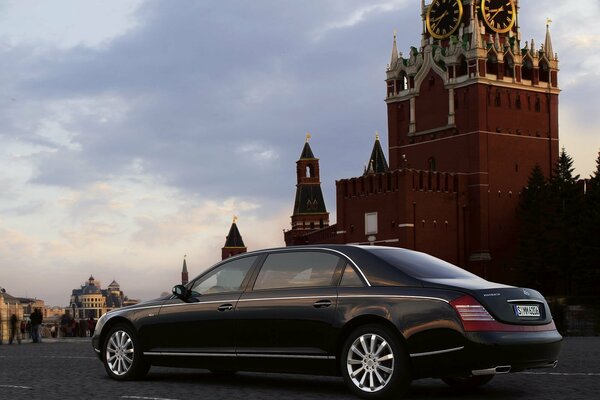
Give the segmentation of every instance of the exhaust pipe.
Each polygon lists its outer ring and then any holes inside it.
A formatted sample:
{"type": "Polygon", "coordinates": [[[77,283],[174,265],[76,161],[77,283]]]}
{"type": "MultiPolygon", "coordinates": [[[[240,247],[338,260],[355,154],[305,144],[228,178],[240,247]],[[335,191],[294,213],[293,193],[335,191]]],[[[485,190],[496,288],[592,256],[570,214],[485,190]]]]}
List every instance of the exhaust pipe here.
{"type": "Polygon", "coordinates": [[[505,366],[499,366],[491,368],[478,370],[474,370],[470,373],[475,376],[489,375],[502,374],[506,374],[510,372],[511,371],[511,367],[512,366],[509,365],[505,366]]]}

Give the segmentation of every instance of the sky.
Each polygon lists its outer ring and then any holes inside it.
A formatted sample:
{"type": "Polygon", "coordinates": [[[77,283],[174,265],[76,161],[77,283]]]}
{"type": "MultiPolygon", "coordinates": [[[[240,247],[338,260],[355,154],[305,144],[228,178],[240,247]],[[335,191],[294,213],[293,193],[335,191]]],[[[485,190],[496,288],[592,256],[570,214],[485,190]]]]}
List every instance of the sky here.
{"type": "MultiPolygon", "coordinates": [[[[420,0],[256,0],[252,1],[152,0],[0,0],[0,286],[15,296],[38,297],[50,305],[68,306],[70,293],[92,275],[106,287],[114,278],[129,298],[153,299],[179,282],[184,254],[191,278],[217,262],[234,214],[246,245],[251,250],[284,245],[282,230],[289,229],[295,190],[295,161],[299,158],[307,131],[312,134],[311,147],[320,161],[322,185],[331,220],[335,222],[335,180],[360,175],[372,149],[376,130],[381,134],[383,147],[387,149],[387,122],[385,102],[385,67],[389,63],[394,29],[398,31],[398,48],[405,53],[421,41],[420,0]]],[[[520,16],[522,39],[544,43],[546,18],[550,18],[553,45],[560,58],[560,143],[575,160],[576,172],[586,178],[593,172],[600,144],[596,113],[600,110],[600,35],[596,27],[600,14],[599,0],[545,0],[542,13],[539,0],[521,0],[520,16]]]]}

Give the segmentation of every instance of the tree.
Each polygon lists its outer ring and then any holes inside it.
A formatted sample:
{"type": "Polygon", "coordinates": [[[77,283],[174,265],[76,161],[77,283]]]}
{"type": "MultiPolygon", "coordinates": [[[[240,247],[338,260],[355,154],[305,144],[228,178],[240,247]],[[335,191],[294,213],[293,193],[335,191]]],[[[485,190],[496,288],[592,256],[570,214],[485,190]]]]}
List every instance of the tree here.
{"type": "Polygon", "coordinates": [[[529,177],[527,186],[522,192],[518,209],[518,217],[520,222],[518,263],[523,274],[524,280],[523,285],[536,288],[547,292],[549,288],[544,283],[553,273],[548,270],[547,257],[547,228],[549,216],[548,202],[549,186],[539,165],[536,164],[529,177]]]}
{"type": "Polygon", "coordinates": [[[578,183],[580,175],[574,175],[573,159],[569,156],[563,147],[553,171],[549,185],[549,194],[550,218],[548,226],[548,239],[552,245],[548,247],[549,253],[549,266],[558,272],[558,290],[564,294],[572,294],[574,278],[578,276],[580,272],[582,250],[581,246],[582,232],[581,228],[583,199],[583,189],[578,183]]]}
{"type": "Polygon", "coordinates": [[[580,293],[589,295],[597,293],[597,288],[600,283],[600,151],[596,163],[596,170],[587,182],[586,191],[581,229],[582,250],[579,258],[581,263],[581,270],[577,280],[577,286],[580,290],[580,293]]]}

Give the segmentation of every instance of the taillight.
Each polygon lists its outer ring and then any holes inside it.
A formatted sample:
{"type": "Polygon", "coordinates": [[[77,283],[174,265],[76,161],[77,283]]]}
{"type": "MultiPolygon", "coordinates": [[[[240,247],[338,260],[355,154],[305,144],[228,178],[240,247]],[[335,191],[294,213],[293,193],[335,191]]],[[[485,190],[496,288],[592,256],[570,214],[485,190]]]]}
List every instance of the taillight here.
{"type": "Polygon", "coordinates": [[[465,331],[484,331],[497,330],[500,324],[498,324],[485,308],[471,296],[466,295],[450,302],[459,315],[461,319],[465,331]]]}
{"type": "Polygon", "coordinates": [[[554,322],[538,325],[511,324],[507,324],[496,321],[484,307],[474,298],[468,295],[466,295],[449,302],[457,312],[460,318],[465,331],[487,331],[510,332],[535,332],[556,330],[554,322]]]}

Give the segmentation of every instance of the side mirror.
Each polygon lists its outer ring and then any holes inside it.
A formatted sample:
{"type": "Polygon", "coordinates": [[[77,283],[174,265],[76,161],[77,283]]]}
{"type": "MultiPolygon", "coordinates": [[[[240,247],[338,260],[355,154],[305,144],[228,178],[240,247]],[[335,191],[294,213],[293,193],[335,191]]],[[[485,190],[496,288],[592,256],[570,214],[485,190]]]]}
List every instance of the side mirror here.
{"type": "Polygon", "coordinates": [[[188,292],[186,288],[182,285],[177,285],[172,288],[172,293],[178,298],[184,300],[186,300],[188,296],[188,292]]]}

